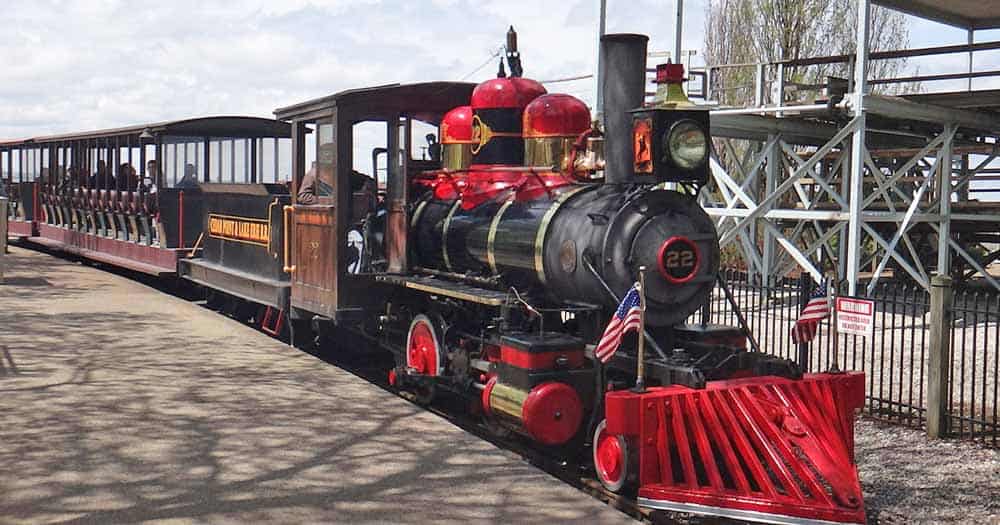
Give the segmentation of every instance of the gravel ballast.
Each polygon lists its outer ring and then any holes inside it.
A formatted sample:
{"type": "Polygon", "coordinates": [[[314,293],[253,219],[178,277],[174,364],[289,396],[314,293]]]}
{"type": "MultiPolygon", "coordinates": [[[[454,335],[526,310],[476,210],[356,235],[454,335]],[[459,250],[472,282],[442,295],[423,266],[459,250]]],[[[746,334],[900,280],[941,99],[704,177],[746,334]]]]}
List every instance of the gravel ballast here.
{"type": "Polygon", "coordinates": [[[862,417],[856,425],[856,458],[862,483],[869,524],[934,523],[1000,525],[1000,450],[984,448],[976,443],[956,440],[930,440],[922,431],[890,424],[862,417]]]}

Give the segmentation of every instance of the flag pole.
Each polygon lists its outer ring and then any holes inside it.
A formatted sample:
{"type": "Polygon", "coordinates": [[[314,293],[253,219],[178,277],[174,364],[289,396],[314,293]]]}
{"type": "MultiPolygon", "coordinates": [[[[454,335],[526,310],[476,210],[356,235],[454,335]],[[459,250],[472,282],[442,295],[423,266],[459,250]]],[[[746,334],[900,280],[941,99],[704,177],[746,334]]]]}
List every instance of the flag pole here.
{"type": "Polygon", "coordinates": [[[836,286],[835,281],[835,274],[830,274],[827,279],[828,307],[832,310],[831,315],[831,329],[833,353],[832,358],[832,365],[829,371],[835,373],[840,373],[838,360],[839,346],[838,319],[835,299],[834,287],[836,286]]]}
{"type": "Polygon", "coordinates": [[[637,376],[634,391],[640,393],[645,391],[644,378],[645,342],[645,319],[646,303],[644,290],[645,282],[644,275],[646,268],[645,266],[639,266],[639,279],[638,288],[640,303],[640,324],[638,332],[637,355],[637,376]]]}

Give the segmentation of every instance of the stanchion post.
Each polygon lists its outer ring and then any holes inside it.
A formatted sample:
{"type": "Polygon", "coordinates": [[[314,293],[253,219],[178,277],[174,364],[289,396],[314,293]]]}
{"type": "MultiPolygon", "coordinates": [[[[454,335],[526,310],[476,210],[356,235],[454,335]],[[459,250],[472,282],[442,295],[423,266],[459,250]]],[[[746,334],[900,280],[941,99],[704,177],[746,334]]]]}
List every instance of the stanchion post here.
{"type": "Polygon", "coordinates": [[[639,271],[639,276],[638,289],[640,301],[640,325],[637,331],[638,335],[637,348],[637,376],[634,391],[640,393],[645,392],[644,377],[645,353],[645,312],[646,306],[644,285],[645,287],[645,281],[644,274],[646,270],[646,266],[640,266],[639,271]]]}
{"type": "Polygon", "coordinates": [[[827,306],[830,310],[830,337],[832,341],[833,352],[832,353],[832,362],[827,372],[836,373],[842,372],[839,366],[840,336],[838,329],[838,316],[836,303],[836,299],[839,293],[836,282],[835,275],[831,274],[826,277],[827,297],[827,306]]]}
{"type": "Polygon", "coordinates": [[[3,283],[4,279],[4,272],[8,231],[7,214],[8,199],[6,197],[0,196],[0,283],[3,283]]]}
{"type": "MultiPolygon", "coordinates": [[[[810,273],[805,271],[800,275],[799,282],[799,315],[806,308],[811,296],[814,283],[810,273]]],[[[807,341],[797,343],[797,358],[799,366],[803,372],[808,372],[809,366],[809,357],[810,343],[807,341]]]]}

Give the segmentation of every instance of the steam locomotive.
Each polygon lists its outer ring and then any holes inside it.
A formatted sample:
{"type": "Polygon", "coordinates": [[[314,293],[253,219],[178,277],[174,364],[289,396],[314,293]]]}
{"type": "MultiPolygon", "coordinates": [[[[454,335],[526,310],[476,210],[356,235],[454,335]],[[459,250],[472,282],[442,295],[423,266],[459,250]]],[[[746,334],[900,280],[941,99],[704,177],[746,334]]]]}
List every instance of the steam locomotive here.
{"type": "MultiPolygon", "coordinates": [[[[686,322],[717,293],[720,254],[716,228],[697,200],[709,180],[710,113],[688,101],[682,90],[683,66],[666,63],[656,68],[657,96],[645,104],[646,36],[609,34],[602,38],[599,78],[603,108],[595,121],[586,105],[569,95],[549,94],[540,83],[523,77],[515,35],[510,32],[500,76],[479,84],[434,82],[353,90],[279,109],[266,134],[229,123],[224,136],[291,137],[291,187],[251,179],[249,184],[219,184],[211,176],[211,138],[204,137],[205,175],[198,187],[161,189],[157,198],[136,194],[141,221],[130,220],[127,206],[107,210],[107,219],[87,208],[93,188],[84,188],[78,201],[51,193],[50,186],[22,187],[21,216],[41,221],[39,237],[88,255],[125,246],[112,262],[145,253],[164,264],[132,264],[141,271],[172,272],[242,304],[247,316],[271,333],[313,334],[322,342],[342,329],[357,332],[395,356],[389,383],[425,404],[444,392],[461,396],[494,432],[519,435],[559,457],[587,456],[607,490],[635,494],[645,507],[783,523],[864,523],[865,516],[853,453],[853,417],[865,398],[861,373],[804,374],[794,363],[749,348],[747,328],[686,322]],[[646,320],[641,334],[629,334],[606,365],[594,357],[594,349],[627,290],[642,279],[646,320]],[[354,171],[354,125],[372,121],[385,124],[387,147],[373,152],[373,172],[384,157],[385,191],[380,195],[354,171]],[[440,151],[417,160],[412,130],[417,121],[439,127],[440,151]],[[308,170],[305,144],[315,139],[318,162],[308,170]],[[131,236],[129,224],[145,224],[131,236]],[[83,238],[88,248],[69,246],[83,238]],[[639,354],[640,341],[651,350],[639,354]]],[[[163,159],[170,125],[122,130],[126,143],[155,140],[156,159],[163,159]]],[[[90,163],[91,137],[66,146],[74,158],[90,163]]],[[[118,199],[101,191],[93,206],[118,199]]],[[[177,135],[199,135],[188,124],[177,135]]]]}

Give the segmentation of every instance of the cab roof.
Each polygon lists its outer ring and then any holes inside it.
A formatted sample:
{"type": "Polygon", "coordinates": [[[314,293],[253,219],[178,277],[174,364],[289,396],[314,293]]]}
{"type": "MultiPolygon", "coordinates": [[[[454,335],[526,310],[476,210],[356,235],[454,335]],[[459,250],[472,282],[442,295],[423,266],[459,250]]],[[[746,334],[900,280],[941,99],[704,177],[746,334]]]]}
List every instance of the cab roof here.
{"type": "Polygon", "coordinates": [[[443,114],[457,106],[468,104],[473,90],[477,84],[465,82],[436,81],[430,82],[403,84],[390,84],[379,86],[348,90],[285,107],[276,109],[274,113],[279,120],[310,121],[331,116],[335,108],[340,109],[349,109],[352,116],[358,120],[379,119],[390,118],[394,115],[403,115],[436,125],[443,114]]]}

